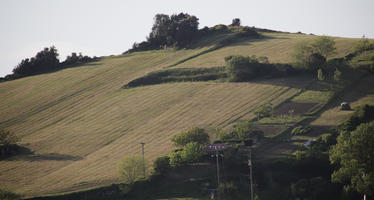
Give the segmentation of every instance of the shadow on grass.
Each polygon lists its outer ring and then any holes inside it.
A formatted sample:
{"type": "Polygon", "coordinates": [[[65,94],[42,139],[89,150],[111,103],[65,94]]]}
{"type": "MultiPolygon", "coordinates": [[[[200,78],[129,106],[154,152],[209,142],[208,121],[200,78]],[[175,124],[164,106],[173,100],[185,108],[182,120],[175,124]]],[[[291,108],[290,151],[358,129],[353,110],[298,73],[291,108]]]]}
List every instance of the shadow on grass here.
{"type": "Polygon", "coordinates": [[[3,161],[19,161],[19,160],[35,162],[46,161],[76,161],[81,160],[84,158],[79,156],[74,156],[66,154],[53,153],[41,154],[35,154],[29,149],[25,147],[19,146],[18,149],[19,149],[17,155],[10,156],[6,159],[3,161]]]}

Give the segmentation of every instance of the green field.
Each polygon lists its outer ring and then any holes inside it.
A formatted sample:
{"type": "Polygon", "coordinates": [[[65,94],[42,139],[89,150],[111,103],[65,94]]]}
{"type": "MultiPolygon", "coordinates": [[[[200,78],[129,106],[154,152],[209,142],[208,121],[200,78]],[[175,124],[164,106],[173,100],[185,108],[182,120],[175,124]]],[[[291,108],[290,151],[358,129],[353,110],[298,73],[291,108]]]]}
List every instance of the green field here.
{"type": "MultiPolygon", "coordinates": [[[[311,39],[315,36],[297,34],[267,33],[265,38],[257,40],[247,40],[195,57],[194,56],[212,47],[216,38],[204,42],[194,49],[149,51],[103,58],[99,61],[51,73],[33,76],[11,81],[0,83],[0,127],[15,133],[22,138],[19,144],[31,150],[34,154],[22,155],[0,161],[0,188],[8,188],[27,197],[63,193],[107,185],[118,181],[116,166],[120,159],[127,155],[137,154],[141,153],[140,142],[145,142],[146,159],[150,161],[169,152],[174,148],[170,141],[171,137],[181,131],[191,127],[213,128],[218,127],[228,129],[239,119],[254,119],[253,110],[269,100],[276,107],[302,92],[304,88],[312,82],[311,78],[299,77],[283,78],[243,83],[193,82],[171,83],[125,89],[120,88],[133,79],[143,76],[147,73],[169,67],[183,60],[187,60],[173,67],[211,67],[224,65],[224,57],[232,54],[267,56],[271,62],[291,62],[290,53],[294,44],[303,39],[311,39]]],[[[342,56],[349,52],[356,39],[336,38],[338,56],[342,56]]],[[[294,101],[308,101],[317,102],[321,99],[314,99],[316,91],[305,91],[294,101]]],[[[372,99],[361,99],[361,101],[372,101],[372,99]]],[[[328,97],[316,95],[321,98],[328,97]]]]}

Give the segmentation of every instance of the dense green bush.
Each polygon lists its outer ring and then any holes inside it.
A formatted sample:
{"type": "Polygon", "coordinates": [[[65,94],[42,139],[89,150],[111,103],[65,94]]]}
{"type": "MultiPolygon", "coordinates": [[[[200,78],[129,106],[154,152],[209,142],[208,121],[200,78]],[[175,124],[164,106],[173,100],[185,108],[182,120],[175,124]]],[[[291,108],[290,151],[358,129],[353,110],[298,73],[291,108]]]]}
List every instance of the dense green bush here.
{"type": "Polygon", "coordinates": [[[184,131],[174,136],[173,135],[172,142],[177,146],[186,146],[188,143],[195,142],[199,144],[208,144],[209,142],[209,136],[207,132],[204,129],[195,127],[190,129],[189,129],[186,131],[184,131]]]}
{"type": "Polygon", "coordinates": [[[290,65],[286,64],[272,64],[268,63],[267,59],[263,58],[260,59],[255,56],[248,57],[242,56],[229,56],[225,57],[226,65],[227,70],[230,81],[237,82],[244,81],[248,81],[253,79],[262,77],[271,78],[285,76],[295,74],[296,70],[290,65]]]}
{"type": "Polygon", "coordinates": [[[156,174],[160,174],[160,175],[164,174],[169,170],[171,166],[170,165],[170,157],[168,156],[164,156],[157,158],[154,162],[153,164],[154,170],[156,174]]]}

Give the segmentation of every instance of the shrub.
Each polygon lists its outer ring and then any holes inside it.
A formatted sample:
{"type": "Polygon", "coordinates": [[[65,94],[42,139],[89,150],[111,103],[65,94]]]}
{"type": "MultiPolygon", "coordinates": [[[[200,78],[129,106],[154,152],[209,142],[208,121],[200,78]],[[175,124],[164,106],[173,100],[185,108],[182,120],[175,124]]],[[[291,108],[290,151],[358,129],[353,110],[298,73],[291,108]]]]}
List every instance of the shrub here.
{"type": "Polygon", "coordinates": [[[344,122],[339,126],[339,129],[343,131],[352,131],[356,129],[356,127],[362,123],[366,123],[371,121],[374,120],[374,106],[365,104],[366,105],[356,108],[354,113],[344,122]]]}
{"type": "Polygon", "coordinates": [[[171,167],[170,164],[170,157],[168,156],[164,156],[157,158],[154,162],[153,166],[156,173],[161,175],[166,173],[170,168],[171,167]]]}
{"type": "Polygon", "coordinates": [[[17,200],[21,199],[20,196],[8,190],[6,190],[0,189],[0,199],[3,200],[17,200]]]}
{"type": "Polygon", "coordinates": [[[209,136],[205,131],[204,129],[195,127],[188,130],[180,133],[176,135],[172,138],[172,143],[173,141],[176,146],[184,146],[191,142],[195,142],[199,144],[205,144],[209,143],[209,136]]]}
{"type": "Polygon", "coordinates": [[[227,66],[229,77],[230,75],[230,80],[235,82],[238,81],[247,81],[253,79],[257,74],[259,66],[259,62],[257,60],[242,56],[232,56],[227,62],[227,66]]]}
{"type": "Polygon", "coordinates": [[[311,131],[312,130],[311,127],[307,126],[307,127],[298,126],[294,128],[293,129],[291,132],[292,135],[302,135],[307,133],[311,131]]]}

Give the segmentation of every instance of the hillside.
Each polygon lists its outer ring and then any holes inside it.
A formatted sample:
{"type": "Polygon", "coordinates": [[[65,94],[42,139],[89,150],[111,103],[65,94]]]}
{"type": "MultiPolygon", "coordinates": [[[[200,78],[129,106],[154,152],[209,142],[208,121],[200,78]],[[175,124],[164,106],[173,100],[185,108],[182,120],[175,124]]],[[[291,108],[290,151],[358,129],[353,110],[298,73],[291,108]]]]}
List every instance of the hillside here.
{"type": "MultiPolygon", "coordinates": [[[[124,84],[149,72],[172,67],[207,67],[224,66],[224,56],[239,54],[248,55],[267,56],[270,62],[291,62],[290,53],[294,44],[298,41],[315,37],[310,35],[277,33],[264,33],[265,37],[261,39],[242,40],[233,44],[206,52],[226,35],[219,35],[201,42],[191,49],[173,50],[158,50],[134,53],[103,58],[99,61],[51,73],[32,76],[12,81],[0,83],[0,127],[16,133],[21,139],[20,144],[28,149],[33,153],[13,157],[0,161],[0,188],[5,187],[27,196],[37,196],[75,191],[110,184],[118,181],[116,167],[119,160],[126,155],[139,154],[141,150],[139,142],[145,142],[146,159],[150,161],[175,149],[169,139],[182,130],[195,126],[206,128],[220,127],[226,129],[233,125],[238,119],[254,119],[253,111],[260,105],[268,101],[277,106],[309,90],[315,92],[315,81],[309,77],[291,77],[256,81],[247,83],[209,82],[195,82],[171,83],[125,89],[121,88],[124,84]]],[[[336,38],[337,57],[342,57],[348,53],[357,39],[336,38]]],[[[368,97],[365,91],[361,95],[365,102],[373,102],[372,95],[368,97]]],[[[326,102],[321,103],[322,108],[330,99],[328,95],[326,102]]],[[[320,103],[318,98],[312,102],[320,103]]],[[[360,82],[357,87],[367,82],[360,82]]],[[[322,118],[328,114],[321,114],[322,118]]]]}

